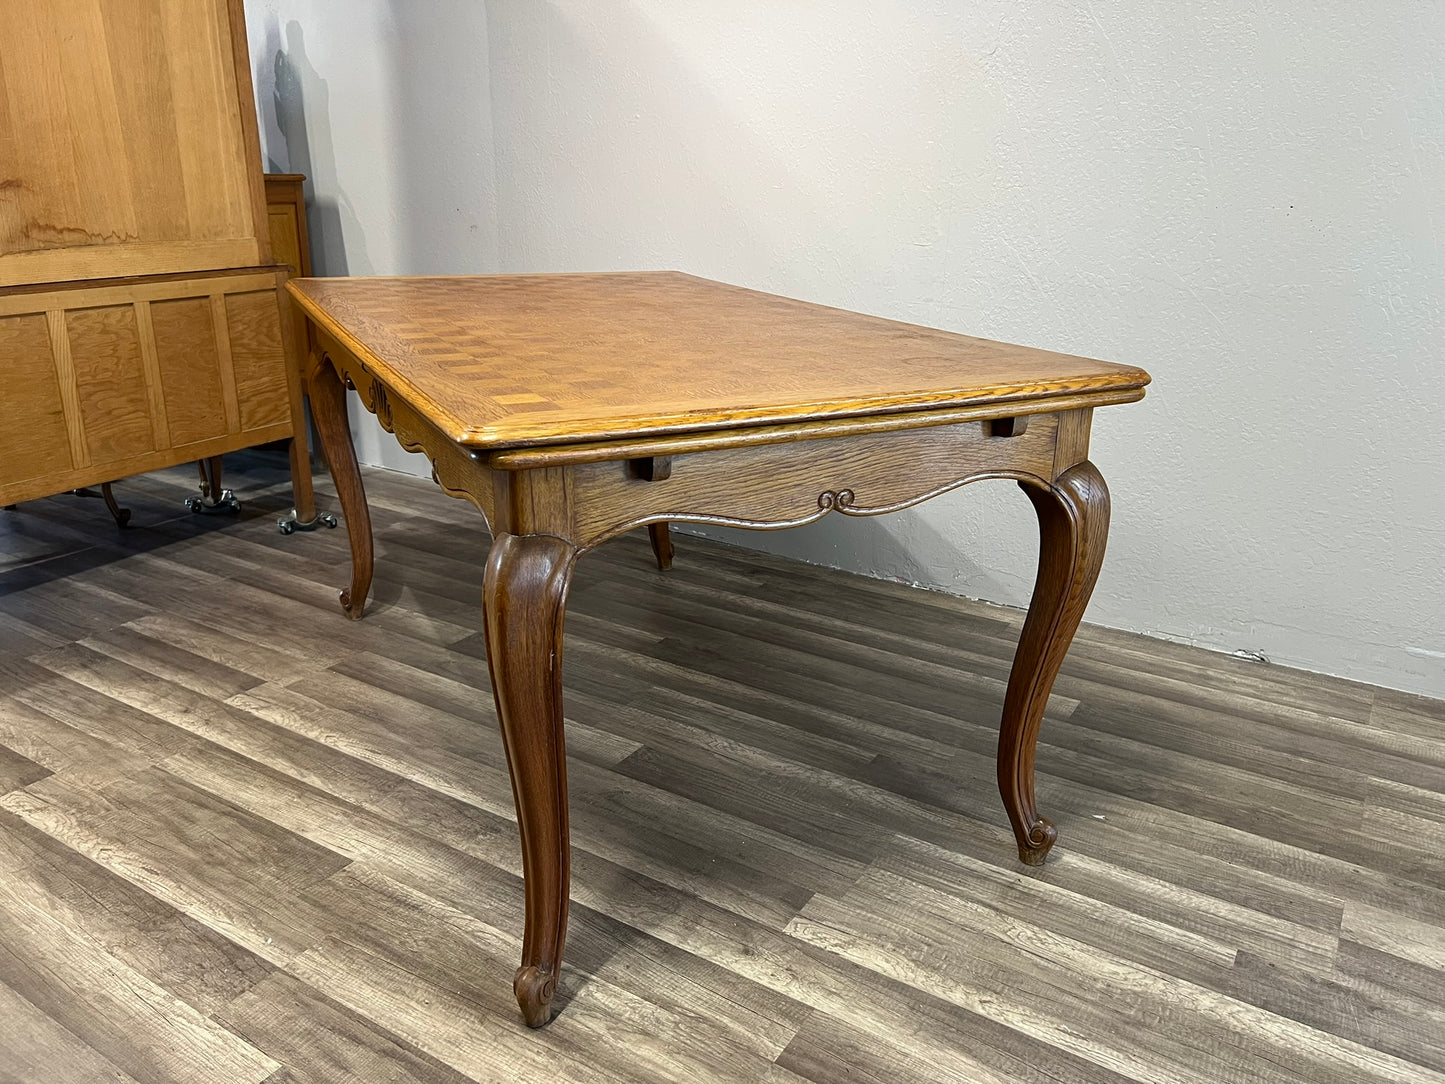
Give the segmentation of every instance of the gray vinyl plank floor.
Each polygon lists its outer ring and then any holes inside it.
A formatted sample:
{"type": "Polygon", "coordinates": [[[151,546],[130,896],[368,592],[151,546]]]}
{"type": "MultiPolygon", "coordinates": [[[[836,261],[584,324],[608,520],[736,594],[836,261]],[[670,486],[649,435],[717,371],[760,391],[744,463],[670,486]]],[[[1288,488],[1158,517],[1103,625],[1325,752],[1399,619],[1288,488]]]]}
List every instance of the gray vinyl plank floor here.
{"type": "Polygon", "coordinates": [[[676,568],[658,573],[640,533],[583,559],[569,605],[565,669],[574,861],[571,923],[556,1020],[539,1032],[523,1027],[509,988],[521,938],[522,884],[513,802],[487,681],[479,602],[487,535],[477,513],[422,480],[371,470],[378,575],[366,619],[349,623],[335,602],[347,565],[345,530],[279,536],[289,490],[280,455],[228,456],[228,481],[245,503],[239,518],[201,518],[178,511],[195,478],[184,468],[118,483],[135,526],[117,531],[99,502],[61,495],[0,513],[0,1082],[689,1081],[1445,1083],[1445,703],[1085,626],[1061,673],[1039,743],[1038,794],[1061,839],[1043,868],[1020,867],[994,782],[993,744],[1020,613],[679,536],[676,568]]]}

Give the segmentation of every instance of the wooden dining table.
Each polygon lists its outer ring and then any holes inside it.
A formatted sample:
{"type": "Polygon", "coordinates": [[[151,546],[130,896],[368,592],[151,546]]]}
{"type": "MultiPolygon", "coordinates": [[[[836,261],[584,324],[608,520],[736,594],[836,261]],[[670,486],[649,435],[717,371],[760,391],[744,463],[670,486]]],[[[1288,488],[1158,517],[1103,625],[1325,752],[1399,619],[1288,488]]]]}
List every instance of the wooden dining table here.
{"type": "Polygon", "coordinates": [[[405,448],[428,456],[438,485],[479,508],[493,537],[482,577],[482,612],[491,680],[516,803],[525,885],[525,933],[513,990],[529,1026],[546,1024],[560,972],[568,914],[570,859],[561,666],[567,589],[578,557],[624,532],[647,526],[659,565],[671,564],[673,520],[771,530],[809,523],[828,515],[874,516],[906,508],[979,479],[1013,479],[1033,503],[1042,537],[1037,577],[1002,705],[997,765],[999,787],[1023,863],[1042,863],[1058,832],[1036,809],[1034,749],[1049,693],[1100,572],[1111,510],[1108,489],[1088,454],[1093,409],[1142,399],[1149,375],[1139,368],[980,339],[792,299],[671,272],[444,277],[292,279],[287,286],[309,327],[308,385],[313,414],[349,533],[352,568],[340,601],[349,617],[361,617],[374,568],[370,520],[346,414],[348,387],[405,448]]]}

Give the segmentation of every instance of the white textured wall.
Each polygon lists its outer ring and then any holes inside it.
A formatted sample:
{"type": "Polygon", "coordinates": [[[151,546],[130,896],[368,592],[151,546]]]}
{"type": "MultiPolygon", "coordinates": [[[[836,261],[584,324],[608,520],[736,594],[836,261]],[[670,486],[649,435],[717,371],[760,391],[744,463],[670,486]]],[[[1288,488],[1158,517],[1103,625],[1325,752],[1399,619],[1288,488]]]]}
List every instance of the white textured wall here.
{"type": "MultiPolygon", "coordinates": [[[[910,2],[492,0],[489,6],[501,269],[514,271],[668,267],[905,320],[1144,366],[1156,376],[1148,400],[1096,414],[1094,458],[1112,484],[1116,509],[1108,557],[1088,620],[1226,649],[1257,648],[1279,661],[1445,697],[1445,335],[1441,316],[1445,219],[1445,6],[1431,0],[1311,4],[1226,0],[1167,5],[1145,0],[910,2]]],[[[809,529],[741,538],[776,551],[993,600],[1021,603],[1030,589],[1037,537],[1025,498],[1004,483],[975,485],[898,516],[862,521],[832,517],[809,529]]]]}
{"type": "MultiPolygon", "coordinates": [[[[307,173],[308,218],[316,275],[480,273],[497,269],[496,206],[484,4],[470,0],[246,0],[247,28],[267,170],[307,173]]],[[[431,473],[424,457],[406,453],[354,402],[351,419],[361,460],[424,475],[431,473]]]]}
{"type": "MultiPolygon", "coordinates": [[[[1254,0],[917,3],[847,0],[493,0],[481,2],[250,0],[250,24],[268,149],[281,166],[286,121],[265,117],[275,54],[293,57],[323,224],[326,271],[494,270],[543,271],[670,267],[867,312],[1146,366],[1157,380],[1146,402],[1099,412],[1093,454],[1115,491],[1115,529],[1088,620],[1217,647],[1258,649],[1283,662],[1445,697],[1445,327],[1441,311],[1445,175],[1445,8],[1435,0],[1309,5],[1254,0]]],[[[1023,602],[1031,583],[1036,541],[1028,503],[1010,485],[984,483],[877,521],[834,518],[796,532],[737,534],[746,543],[989,600],[1023,602]]],[[[361,440],[364,457],[378,462],[381,445],[361,440]]]]}

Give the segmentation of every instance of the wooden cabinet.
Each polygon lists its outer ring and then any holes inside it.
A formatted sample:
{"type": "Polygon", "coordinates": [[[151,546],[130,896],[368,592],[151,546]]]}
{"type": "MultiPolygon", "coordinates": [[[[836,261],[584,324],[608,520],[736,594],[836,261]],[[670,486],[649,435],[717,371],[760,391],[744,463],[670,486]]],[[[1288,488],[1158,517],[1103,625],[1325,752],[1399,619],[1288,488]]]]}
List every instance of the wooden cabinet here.
{"type": "Polygon", "coordinates": [[[299,518],[313,519],[295,319],[281,289],[290,272],[273,257],[241,0],[67,0],[63,3],[0,3],[0,271],[0,504],[8,504],[284,438],[293,438],[292,465],[299,518]]]}
{"type": "Polygon", "coordinates": [[[264,178],[269,230],[273,256],[277,263],[287,265],[295,276],[310,277],[312,273],[311,258],[303,189],[305,176],[301,174],[266,174],[264,178]]]}

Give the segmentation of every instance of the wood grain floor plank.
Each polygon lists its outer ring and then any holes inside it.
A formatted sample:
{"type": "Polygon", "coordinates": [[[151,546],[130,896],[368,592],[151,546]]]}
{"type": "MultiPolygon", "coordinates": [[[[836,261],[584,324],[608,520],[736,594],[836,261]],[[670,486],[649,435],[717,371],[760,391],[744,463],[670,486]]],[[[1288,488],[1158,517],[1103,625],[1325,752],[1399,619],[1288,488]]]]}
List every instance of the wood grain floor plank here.
{"type": "MultiPolygon", "coordinates": [[[[583,972],[567,999],[561,1026],[547,1029],[545,1044],[626,1079],[757,1079],[787,1040],[756,1049],[756,1042],[738,1043],[736,1029],[724,1029],[707,1009],[708,999],[675,1012],[676,999],[648,997],[636,990],[637,978],[628,977],[624,986],[611,983],[604,972],[583,972]]],[[[352,867],[315,889],[311,895],[348,920],[339,936],[456,995],[482,1001],[507,995],[504,987],[478,985],[488,970],[505,975],[520,943],[515,933],[501,931],[470,913],[365,868],[352,867]]]]}
{"type": "Polygon", "coordinates": [[[38,656],[45,664],[24,661],[25,678],[9,686],[11,696],[26,707],[109,748],[105,756],[114,760],[126,755],[135,760],[153,762],[196,743],[193,735],[112,697],[85,680],[86,664],[103,658],[75,644],[38,656]],[[71,673],[81,680],[70,679],[71,673]]]}
{"type": "Polygon", "coordinates": [[[324,704],[291,688],[264,685],[231,700],[233,705],[317,742],[340,750],[350,757],[447,796],[454,797],[503,817],[515,810],[499,741],[496,760],[484,759],[470,735],[462,738],[461,753],[448,747],[452,725],[475,726],[463,720],[449,721],[439,715],[431,720],[438,728],[436,745],[418,741],[390,721],[324,704]]]}
{"type": "Polygon", "coordinates": [[[314,671],[319,665],[309,657],[291,654],[262,643],[257,643],[181,615],[149,615],[121,627],[134,630],[149,638],[164,643],[210,662],[227,666],[262,681],[292,681],[314,671]]]}
{"type": "Polygon", "coordinates": [[[405,1044],[362,1015],[343,1007],[289,974],[277,973],[243,994],[216,1014],[219,1021],[255,1047],[283,1063],[292,1084],[333,1084],[338,1081],[353,1081],[357,1084],[467,1084],[471,1079],[405,1044]]]}
{"type": "Polygon", "coordinates": [[[1315,1028],[1331,1031],[1360,1044],[1445,1074],[1445,1006],[1412,998],[1386,986],[1337,971],[1333,976],[1322,977],[1297,971],[1284,964],[1262,960],[1251,953],[1240,952],[1233,982],[1224,988],[1239,999],[1315,1028]]]}
{"type": "MultiPolygon", "coordinates": [[[[1272,719],[1238,713],[1218,698],[1204,706],[1180,704],[1148,695],[1128,686],[1097,686],[1087,691],[1101,725],[1107,727],[1112,718],[1117,729],[1135,736],[1168,737],[1171,726],[1186,733],[1192,721],[1195,730],[1205,734],[1217,733],[1222,741],[1243,740],[1256,735],[1262,754],[1291,754],[1319,765],[1305,769],[1313,773],[1326,769],[1355,768],[1366,755],[1386,773],[1402,772],[1425,781],[1438,780],[1445,753],[1439,740],[1388,730],[1375,725],[1292,709],[1272,719]]],[[[1225,750],[1221,763],[1237,763],[1225,750]]],[[[1089,726],[1091,717],[1086,715],[1080,725],[1089,726]]]]}
{"type": "Polygon", "coordinates": [[[29,855],[24,865],[7,872],[4,884],[13,896],[46,913],[66,928],[104,946],[110,955],[207,1015],[264,979],[273,970],[258,957],[8,813],[3,815],[0,831],[13,843],[22,841],[29,855]]]}
{"type": "Polygon", "coordinates": [[[1029,914],[1047,928],[1096,948],[1179,977],[1206,984],[1221,982],[1233,968],[1242,944],[1260,944],[1297,964],[1312,963],[1320,974],[1333,972],[1337,938],[1283,923],[1266,914],[1223,906],[1209,898],[1183,893],[1162,882],[1139,883],[1073,855],[1042,872],[1003,869],[917,841],[899,839],[896,846],[878,857],[870,870],[961,897],[1004,914],[1029,914]],[[1075,869],[1087,864],[1096,867],[1086,881],[1075,869]],[[1113,872],[1116,884],[1107,888],[1099,882],[1113,872]]]}
{"type": "MultiPolygon", "coordinates": [[[[274,562],[264,563],[259,555],[238,556],[228,548],[224,551],[218,547],[207,549],[206,559],[231,582],[244,584],[307,604],[314,610],[329,614],[335,610],[337,589],[324,582],[306,577],[274,562]]],[[[378,633],[389,632],[441,646],[472,634],[476,628],[429,614],[423,610],[411,610],[396,604],[378,606],[367,615],[375,620],[370,624],[378,633]]]]}
{"type": "Polygon", "coordinates": [[[81,769],[0,798],[0,806],[53,838],[270,963],[279,964],[319,942],[325,931],[324,915],[300,902],[295,890],[329,874],[346,861],[275,827],[265,829],[237,810],[150,769],[139,772],[124,764],[114,768],[81,769]]]}
{"type": "Polygon", "coordinates": [[[0,694],[0,744],[52,772],[62,771],[101,758],[115,757],[119,752],[117,746],[60,721],[33,707],[4,694],[0,694]]]}
{"type": "Polygon", "coordinates": [[[963,1080],[970,1079],[981,1059],[990,1064],[1016,1065],[1020,1038],[981,1016],[940,999],[930,987],[903,982],[871,970],[854,961],[674,893],[623,868],[603,864],[584,855],[577,865],[574,898],[595,909],[602,904],[616,918],[676,947],[714,961],[750,981],[830,1015],[847,1027],[875,1039],[894,1041],[905,1037],[910,1051],[963,1080]]]}
{"type": "MultiPolygon", "coordinates": [[[[1116,846],[1125,838],[1147,839],[1150,850],[1140,861],[1121,854],[1120,861],[1149,866],[1156,846],[1172,846],[1205,859],[1213,856],[1237,867],[1244,875],[1261,874],[1310,888],[1328,913],[1332,897],[1346,897],[1373,905],[1420,910],[1435,918],[1445,918],[1445,894],[1418,871],[1434,867],[1437,855],[1412,863],[1398,845],[1375,856],[1359,827],[1364,813],[1346,805],[1349,820],[1339,828],[1349,845],[1329,848],[1330,854],[1309,848],[1307,840],[1294,841],[1263,818],[1262,809],[1247,807],[1214,820],[1206,810],[1192,812],[1175,807],[1185,803],[1148,801],[1150,794],[1165,783],[1140,781],[1138,789],[1118,785],[1117,780],[1137,770],[1129,762],[1089,762],[1111,775],[1107,781],[1091,774],[1066,751],[1040,741],[1039,760],[1051,770],[1041,772],[1038,787],[1045,813],[1062,806],[1077,812],[1072,818],[1053,817],[1079,838],[1080,849],[1089,849],[1089,841],[1107,834],[1116,846]]],[[[975,793],[957,783],[966,770],[947,771],[951,757],[942,754],[933,764],[906,764],[881,756],[871,765],[870,778],[881,787],[895,789],[944,808],[967,808],[975,793]]],[[[1290,817],[1303,821],[1312,803],[1291,806],[1290,817]]],[[[971,754],[959,753],[958,761],[977,777],[971,754]]],[[[1246,795],[1253,794],[1251,779],[1238,780],[1246,795]]],[[[1188,786],[1188,777],[1180,777],[1180,786],[1188,786]]],[[[1318,837],[1318,826],[1307,834],[1318,837]]]]}
{"type": "Polygon", "coordinates": [[[0,985],[0,1056],[0,1082],[8,1084],[140,1084],[136,1080],[6,985],[0,985]]]}
{"type": "Polygon", "coordinates": [[[42,779],[52,774],[50,769],[32,760],[20,752],[0,744],[0,795],[42,779]]]}
{"type": "Polygon", "coordinates": [[[263,680],[224,663],[207,658],[148,635],[126,624],[79,640],[83,646],[166,681],[215,699],[222,699],[255,686],[263,680]]]}
{"type": "MultiPolygon", "coordinates": [[[[824,703],[871,704],[886,719],[889,703],[945,714],[949,719],[982,727],[996,727],[1004,689],[1003,680],[984,680],[955,670],[948,688],[939,673],[918,674],[921,664],[904,666],[902,661],[891,671],[884,668],[885,656],[836,638],[787,630],[737,617],[720,608],[712,608],[703,622],[701,612],[685,620],[623,600],[620,592],[607,608],[621,617],[634,612],[647,617],[642,627],[664,635],[654,652],[657,658],[692,661],[707,654],[721,673],[756,675],[756,680],[780,687],[791,687],[824,703]],[[885,703],[879,695],[881,687],[890,691],[885,703]]],[[[1067,714],[1074,702],[1057,696],[1049,703],[1054,714],[1067,714]]]]}
{"type": "Polygon", "coordinates": [[[1395,953],[1379,950],[1342,937],[1336,971],[1346,983],[1365,983],[1372,987],[1377,987],[1409,1002],[1437,1008],[1445,1004],[1445,973],[1426,964],[1406,959],[1395,953]]]}
{"type": "MultiPolygon", "coordinates": [[[[866,626],[812,616],[804,622],[778,603],[707,590],[699,585],[669,580],[664,591],[641,592],[626,573],[577,592],[583,606],[591,605],[616,621],[627,620],[667,635],[699,635],[726,654],[735,641],[745,650],[762,643],[777,647],[780,666],[792,662],[805,673],[812,673],[820,658],[839,664],[837,673],[854,676],[843,688],[867,687],[885,678],[903,701],[932,707],[942,701],[979,698],[1001,706],[1008,660],[998,672],[986,675],[969,665],[989,659],[957,650],[930,650],[929,642],[884,635],[866,626]],[[923,688],[910,698],[914,685],[923,688]]],[[[1055,702],[1055,711],[1064,714],[1073,707],[1066,697],[1055,702]]]]}
{"type": "Polygon", "coordinates": [[[262,1081],[280,1065],[202,1015],[197,1010],[118,961],[103,948],[12,893],[6,885],[0,884],[0,980],[122,1069],[142,1081],[212,1082],[219,1078],[243,1082],[262,1081]]]}
{"type": "Polygon", "coordinates": [[[1370,720],[1371,725],[1384,733],[1409,735],[1439,745],[1445,732],[1445,709],[1441,701],[1388,689],[1378,689],[1375,694],[1370,720]]]}
{"type": "MultiPolygon", "coordinates": [[[[1394,780],[1371,777],[1366,799],[1368,804],[1367,817],[1372,812],[1388,811],[1439,822],[1445,821],[1445,792],[1433,787],[1417,787],[1394,780]]],[[[1445,786],[1445,778],[1440,784],[1445,786]]]]}
{"type": "Polygon", "coordinates": [[[1410,914],[1349,902],[1346,906],[1342,922],[1342,935],[1353,941],[1436,971],[1445,971],[1445,925],[1418,919],[1410,914]]]}
{"type": "Polygon", "coordinates": [[[13,657],[24,657],[39,651],[63,645],[66,641],[60,637],[12,615],[0,608],[0,653],[13,657]]]}
{"type": "MultiPolygon", "coordinates": [[[[1352,744],[1314,734],[1306,745],[1294,731],[1245,719],[1224,710],[1151,702],[1146,713],[1139,706],[1121,704],[1103,691],[1070,717],[1071,726],[1121,739],[1140,741],[1170,753],[1198,757],[1222,766],[1316,789],[1338,798],[1364,801],[1369,789],[1369,777],[1359,771],[1360,749],[1352,744]]],[[[1422,766],[1406,758],[1391,758],[1390,772],[1418,772],[1422,766]]]]}
{"type": "Polygon", "coordinates": [[[846,1027],[827,1014],[815,1014],[776,1062],[798,1078],[824,1084],[845,1080],[853,1084],[896,1084],[900,1081],[934,1081],[951,1084],[965,1078],[972,1084],[1134,1084],[1135,1080],[997,1026],[1000,1048],[1008,1053],[995,1064],[976,1061],[962,1078],[957,1064],[942,1065],[915,1056],[909,1051],[907,1035],[895,1042],[846,1027]]]}
{"type": "Polygon", "coordinates": [[[869,883],[867,875],[847,901],[815,898],[789,932],[888,975],[935,991],[962,1006],[1114,1070],[1143,1079],[1199,1082],[1235,1077],[1263,1081],[1304,1078],[1324,1084],[1361,1084],[1366,1081],[1397,1081],[1410,1072],[1417,1081],[1445,1081],[1445,1075],[1263,1010],[1217,991],[1120,960],[1016,916],[997,915],[979,926],[976,905],[879,877],[869,883]],[[953,930],[954,945],[941,953],[929,928],[953,930]],[[1001,964],[1015,976],[1003,993],[990,973],[1001,964]],[[1008,961],[1019,952],[1026,953],[1031,968],[1026,975],[1008,961]],[[1129,1021],[1148,1017],[1149,1029],[1132,1029],[1129,1021]],[[1203,1062],[1212,1067],[1203,1071],[1186,1067],[1203,1062]]]}

